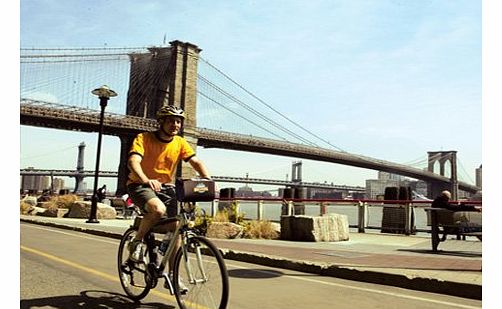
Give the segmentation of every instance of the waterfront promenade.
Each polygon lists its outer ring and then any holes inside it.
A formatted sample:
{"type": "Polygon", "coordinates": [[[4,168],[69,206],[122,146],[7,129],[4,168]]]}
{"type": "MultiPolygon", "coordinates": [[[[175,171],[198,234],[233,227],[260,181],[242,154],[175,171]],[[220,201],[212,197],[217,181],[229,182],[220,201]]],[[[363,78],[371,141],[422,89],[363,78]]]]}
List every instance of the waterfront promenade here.
{"type": "MultiPolygon", "coordinates": [[[[350,232],[350,240],[341,242],[298,242],[277,240],[243,239],[226,240],[212,239],[223,252],[226,259],[230,259],[295,270],[360,281],[376,283],[476,299],[482,299],[482,243],[475,238],[469,238],[465,241],[450,239],[440,244],[440,251],[432,254],[429,236],[410,236],[373,233],[364,233],[350,232]]],[[[119,219],[108,220],[102,219],[97,223],[86,223],[86,219],[58,218],[20,215],[21,222],[53,226],[118,239],[131,224],[133,220],[119,219]]]]}

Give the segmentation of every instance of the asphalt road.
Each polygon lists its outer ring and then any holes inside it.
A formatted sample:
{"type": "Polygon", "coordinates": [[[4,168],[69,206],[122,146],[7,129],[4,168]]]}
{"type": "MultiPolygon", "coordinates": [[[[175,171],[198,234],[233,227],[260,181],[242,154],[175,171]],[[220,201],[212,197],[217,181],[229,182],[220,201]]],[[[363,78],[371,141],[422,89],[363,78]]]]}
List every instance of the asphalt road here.
{"type": "MultiPolygon", "coordinates": [[[[119,241],[112,239],[71,231],[25,223],[21,223],[20,230],[20,303],[22,308],[177,308],[176,300],[160,284],[139,304],[135,304],[126,297],[118,280],[116,268],[116,257],[119,241]]],[[[230,277],[230,299],[229,308],[247,309],[264,308],[388,308],[481,308],[481,301],[403,289],[394,287],[345,280],[227,260],[226,262],[230,277]]]]}

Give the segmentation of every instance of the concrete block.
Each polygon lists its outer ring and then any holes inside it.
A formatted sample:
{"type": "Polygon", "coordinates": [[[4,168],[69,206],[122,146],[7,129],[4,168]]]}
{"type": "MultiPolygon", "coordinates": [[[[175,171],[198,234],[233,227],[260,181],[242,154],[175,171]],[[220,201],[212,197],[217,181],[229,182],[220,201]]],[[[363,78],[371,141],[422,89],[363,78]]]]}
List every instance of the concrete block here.
{"type": "Polygon", "coordinates": [[[281,216],[281,239],[299,241],[313,241],[317,242],[322,241],[330,242],[335,241],[343,241],[349,239],[349,229],[348,218],[346,215],[334,214],[330,214],[325,216],[318,216],[314,217],[310,216],[281,216]]]}

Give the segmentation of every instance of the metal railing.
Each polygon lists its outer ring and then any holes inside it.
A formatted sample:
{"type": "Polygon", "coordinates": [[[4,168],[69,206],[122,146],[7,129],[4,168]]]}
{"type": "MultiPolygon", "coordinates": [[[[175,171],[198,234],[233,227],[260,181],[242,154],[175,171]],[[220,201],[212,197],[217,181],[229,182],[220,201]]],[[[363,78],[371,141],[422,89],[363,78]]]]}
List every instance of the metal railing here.
{"type": "MultiPolygon", "coordinates": [[[[271,198],[248,198],[241,197],[233,198],[217,199],[210,203],[200,204],[213,218],[218,210],[233,203],[236,210],[239,214],[244,215],[245,220],[266,220],[279,223],[282,215],[290,216],[295,215],[323,216],[332,213],[348,215],[349,227],[360,233],[365,233],[371,230],[408,235],[419,233],[430,233],[430,229],[427,214],[423,209],[431,206],[432,201],[394,200],[348,200],[326,199],[293,199],[271,198]]],[[[472,205],[482,205],[481,201],[457,201],[472,205]]]]}

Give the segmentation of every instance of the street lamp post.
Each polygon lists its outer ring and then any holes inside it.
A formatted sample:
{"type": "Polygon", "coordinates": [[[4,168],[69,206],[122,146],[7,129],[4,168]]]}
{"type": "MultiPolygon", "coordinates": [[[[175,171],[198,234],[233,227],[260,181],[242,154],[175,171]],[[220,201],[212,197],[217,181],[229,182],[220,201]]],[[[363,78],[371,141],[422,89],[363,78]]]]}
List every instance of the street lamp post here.
{"type": "Polygon", "coordinates": [[[95,168],[94,181],[94,188],[91,203],[91,209],[89,219],[85,222],[90,223],[100,223],[97,219],[97,208],[98,196],[97,192],[98,188],[98,178],[100,158],[101,147],[101,143],[103,131],[104,114],[105,108],[110,97],[114,97],[117,96],[117,93],[109,88],[108,86],[104,85],[99,88],[93,90],[91,93],[98,96],[100,100],[101,113],[100,114],[99,132],[98,136],[97,151],[95,168]]]}

